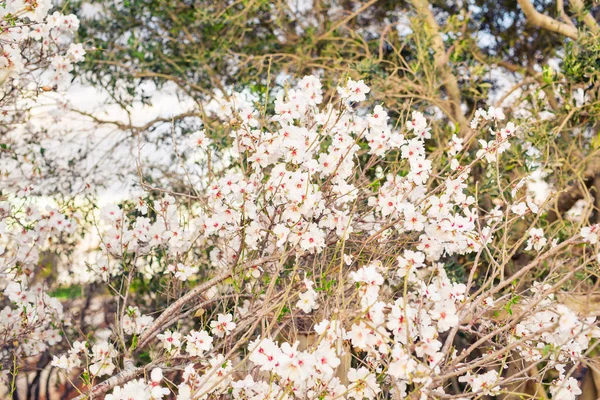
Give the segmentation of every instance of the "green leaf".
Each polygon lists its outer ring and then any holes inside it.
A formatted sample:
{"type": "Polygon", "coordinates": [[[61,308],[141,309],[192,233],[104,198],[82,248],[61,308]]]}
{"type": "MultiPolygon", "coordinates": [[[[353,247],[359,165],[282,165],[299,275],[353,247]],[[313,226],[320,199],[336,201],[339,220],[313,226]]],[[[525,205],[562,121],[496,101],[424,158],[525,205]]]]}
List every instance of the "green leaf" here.
{"type": "Polygon", "coordinates": [[[136,349],[138,344],[138,339],[139,339],[137,335],[134,335],[132,339],[132,342],[130,350],[132,351],[136,349]]]}

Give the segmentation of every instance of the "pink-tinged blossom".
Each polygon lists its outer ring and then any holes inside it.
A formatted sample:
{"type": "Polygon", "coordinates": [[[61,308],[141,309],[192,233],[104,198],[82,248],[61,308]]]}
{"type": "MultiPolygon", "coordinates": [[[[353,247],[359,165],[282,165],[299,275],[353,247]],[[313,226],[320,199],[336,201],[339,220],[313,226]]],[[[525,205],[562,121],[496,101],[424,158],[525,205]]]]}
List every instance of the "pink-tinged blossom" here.
{"type": "Polygon", "coordinates": [[[236,327],[236,323],[232,322],[233,320],[233,314],[219,314],[216,321],[212,321],[210,324],[211,330],[214,335],[221,338],[230,333],[236,327]]]}

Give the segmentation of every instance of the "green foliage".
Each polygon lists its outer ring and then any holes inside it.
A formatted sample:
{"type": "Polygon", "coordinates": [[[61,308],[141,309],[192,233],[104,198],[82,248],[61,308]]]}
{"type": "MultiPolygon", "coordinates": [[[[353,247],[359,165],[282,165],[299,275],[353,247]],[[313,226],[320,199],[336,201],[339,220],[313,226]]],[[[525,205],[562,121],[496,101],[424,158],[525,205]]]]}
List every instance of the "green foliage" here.
{"type": "Polygon", "coordinates": [[[587,85],[592,85],[598,82],[600,71],[600,41],[595,37],[589,37],[577,43],[570,42],[565,48],[565,55],[563,63],[564,74],[575,83],[583,83],[587,85]]]}
{"type": "Polygon", "coordinates": [[[84,288],[80,285],[71,285],[73,286],[59,287],[48,293],[50,296],[62,300],[68,300],[73,299],[84,296],[84,288]]]}
{"type": "Polygon", "coordinates": [[[519,303],[521,300],[521,296],[517,295],[511,297],[505,305],[504,308],[509,315],[513,315],[513,306],[519,304],[519,303]]]}

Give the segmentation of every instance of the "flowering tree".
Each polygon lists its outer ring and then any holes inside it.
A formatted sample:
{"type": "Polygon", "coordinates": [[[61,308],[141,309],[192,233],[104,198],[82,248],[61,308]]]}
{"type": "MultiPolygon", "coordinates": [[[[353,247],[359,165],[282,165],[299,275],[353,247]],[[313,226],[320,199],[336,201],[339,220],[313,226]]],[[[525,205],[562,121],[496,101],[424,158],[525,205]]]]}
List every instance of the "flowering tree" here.
{"type": "MultiPolygon", "coordinates": [[[[501,107],[511,121],[527,129],[526,141],[518,145],[540,164],[535,175],[562,193],[554,198],[548,220],[557,221],[578,201],[596,197],[600,162],[596,153],[598,124],[597,100],[598,62],[598,5],[580,0],[565,2],[514,0],[495,2],[472,0],[457,2],[440,0],[380,1],[315,0],[274,2],[205,1],[179,2],[175,7],[171,1],[155,0],[81,2],[66,5],[84,21],[79,34],[95,47],[78,73],[81,78],[108,91],[115,104],[129,111],[137,104],[155,104],[154,117],[139,125],[126,118],[119,121],[96,112],[89,116],[95,121],[125,130],[122,141],[130,143],[132,153],[138,155],[138,135],[142,135],[143,151],[153,144],[159,148],[170,147],[173,138],[197,131],[201,125],[216,133],[220,126],[207,117],[207,103],[237,91],[253,91],[265,105],[265,87],[281,86],[288,78],[318,73],[326,93],[341,84],[340,76],[365,80],[372,89],[369,100],[372,104],[385,103],[393,119],[416,110],[430,116],[434,145],[443,146],[455,134],[470,144],[478,140],[469,125],[479,108],[501,107]],[[175,88],[185,107],[157,102],[151,94],[175,88]]],[[[144,173],[183,191],[188,183],[170,161],[159,164],[154,160],[145,162],[144,173]]],[[[486,208],[492,206],[484,185],[480,185],[486,208]]],[[[473,172],[473,179],[482,179],[478,166],[473,172]]],[[[106,156],[107,164],[114,165],[115,160],[106,156]]]]}
{"type": "Polygon", "coordinates": [[[73,36],[79,25],[77,17],[56,12],[50,15],[51,1],[9,1],[0,3],[0,122],[0,231],[0,285],[3,289],[0,333],[2,350],[0,358],[3,379],[7,379],[10,371],[16,376],[24,361],[45,353],[49,347],[61,341],[60,327],[64,317],[63,306],[59,300],[48,295],[48,285],[35,273],[42,253],[51,249],[67,250],[72,242],[72,237],[77,224],[66,215],[73,213],[53,207],[41,208],[29,200],[34,187],[30,183],[42,174],[39,168],[39,148],[32,144],[31,137],[22,134],[29,115],[46,93],[60,91],[69,79],[73,64],[82,61],[85,53],[81,44],[73,44],[73,36]]]}
{"type": "MultiPolygon", "coordinates": [[[[260,96],[221,89],[196,115],[204,114],[200,129],[188,135],[173,135],[173,152],[179,172],[178,180],[150,181],[141,158],[136,159],[140,192],[125,202],[98,207],[74,198],[44,207],[20,169],[31,161],[23,143],[6,141],[2,155],[6,163],[0,202],[0,266],[4,308],[0,320],[1,356],[7,396],[17,396],[20,378],[34,368],[50,370],[45,390],[54,385],[62,396],[80,399],[417,399],[465,399],[489,397],[574,399],[583,392],[578,379],[584,366],[593,366],[600,331],[592,310],[582,303],[597,289],[600,227],[588,218],[553,219],[553,197],[535,196],[531,176],[545,167],[542,138],[530,138],[531,121],[516,114],[512,123],[500,107],[476,108],[471,119],[444,128],[448,115],[459,115],[461,107],[434,105],[417,112],[410,107],[392,112],[383,105],[363,80],[345,76],[331,89],[313,74],[272,89],[268,80],[260,96]],[[73,297],[56,284],[87,285],[73,297]]],[[[57,14],[46,17],[49,4],[10,2],[3,12],[4,87],[12,96],[10,121],[22,124],[29,104],[67,78],[72,63],[83,60],[84,48],[70,41],[78,19],[57,14]]],[[[534,99],[520,109],[531,114],[539,112],[534,99]]],[[[122,126],[135,131],[139,147],[143,129],[122,126]]],[[[573,117],[589,100],[582,95],[573,117]]],[[[428,13],[415,1],[416,13],[428,13]]]]}
{"type": "MultiPolygon", "coordinates": [[[[348,80],[325,105],[320,81],[309,75],[276,97],[272,116],[236,95],[221,103],[217,114],[229,125],[233,145],[225,150],[214,145],[204,130],[190,136],[189,151],[205,155],[207,160],[220,159],[191,195],[148,193],[128,205],[103,207],[97,225],[101,235],[102,262],[90,267],[112,292],[117,303],[110,335],[104,340],[80,337],[64,355],[55,355],[52,364],[69,376],[79,376],[80,399],[105,395],[107,399],[162,398],[174,393],[178,399],[229,397],[236,398],[448,398],[460,395],[463,399],[513,392],[518,384],[531,380],[539,393],[552,393],[554,398],[574,398],[580,391],[572,373],[587,357],[599,332],[594,320],[560,302],[560,288],[597,268],[598,225],[575,231],[545,232],[539,225],[539,206],[516,184],[498,187],[505,204],[486,212],[477,207],[477,193],[466,184],[476,164],[491,172],[502,168],[502,156],[520,136],[519,129],[497,109],[481,110],[471,126],[488,136],[477,152],[468,153],[457,136],[438,154],[435,166],[425,145],[431,134],[426,118],[416,111],[394,129],[383,106],[377,105],[368,113],[356,104],[365,100],[370,89],[361,81],[348,80]],[[506,270],[511,255],[524,245],[532,260],[517,271],[506,270]],[[515,239],[506,236],[512,225],[527,224],[529,234],[515,239]],[[448,276],[451,263],[467,265],[464,277],[448,276]],[[167,293],[139,289],[158,281],[167,293]],[[514,375],[505,371],[525,363],[514,375]]],[[[20,284],[15,282],[7,293],[17,304],[20,284]]]]}
{"type": "Polygon", "coordinates": [[[79,20],[74,14],[64,15],[57,11],[49,15],[52,4],[50,0],[36,1],[11,1],[0,2],[0,155],[2,162],[1,169],[3,188],[12,188],[26,193],[32,189],[26,185],[48,172],[42,170],[45,149],[39,145],[43,132],[30,132],[26,123],[36,109],[61,102],[60,94],[67,86],[72,77],[73,64],[83,61],[85,53],[82,44],[73,42],[73,37],[79,26],[79,20]]]}

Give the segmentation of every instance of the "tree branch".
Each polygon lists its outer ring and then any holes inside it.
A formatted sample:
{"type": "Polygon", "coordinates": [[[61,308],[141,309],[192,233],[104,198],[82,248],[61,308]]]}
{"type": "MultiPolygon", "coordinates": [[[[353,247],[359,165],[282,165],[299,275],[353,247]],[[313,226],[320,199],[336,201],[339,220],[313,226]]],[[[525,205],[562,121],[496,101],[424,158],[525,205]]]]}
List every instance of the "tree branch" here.
{"type": "MultiPolygon", "coordinates": [[[[140,335],[138,348],[141,348],[159,332],[166,323],[173,319],[177,312],[185,305],[193,301],[209,289],[232,276],[232,270],[221,273],[208,281],[192,289],[165,309],[157,319],[140,335]]],[[[281,256],[272,256],[258,259],[248,263],[243,269],[250,266],[256,266],[279,259],[281,256]]]]}
{"type": "Polygon", "coordinates": [[[561,34],[572,39],[578,39],[578,30],[569,24],[560,22],[552,18],[537,11],[530,0],[517,0],[520,6],[526,16],[527,20],[532,24],[544,29],[561,34]]]}
{"type": "Polygon", "coordinates": [[[584,11],[584,4],[582,0],[570,0],[570,4],[572,9],[574,10],[577,15],[577,17],[581,19],[590,30],[590,31],[596,35],[600,33],[600,26],[593,16],[588,12],[584,11]]]}
{"type": "Polygon", "coordinates": [[[232,276],[232,270],[220,274],[208,281],[200,285],[195,287],[173,303],[163,311],[163,313],[140,335],[139,342],[139,348],[141,348],[153,337],[158,333],[165,323],[169,320],[186,304],[194,300],[209,289],[232,276]]]}
{"type": "Polygon", "coordinates": [[[426,0],[410,0],[420,18],[424,21],[431,34],[432,42],[432,47],[434,51],[435,67],[439,71],[443,81],[443,85],[448,95],[453,116],[460,126],[461,136],[466,138],[470,138],[472,134],[469,123],[461,109],[461,95],[457,80],[448,64],[448,56],[440,32],[440,28],[430,8],[430,3],[426,0]]]}
{"type": "Polygon", "coordinates": [[[152,362],[145,366],[137,368],[131,367],[126,369],[95,386],[87,393],[83,393],[73,399],[73,400],[93,399],[95,396],[99,396],[107,392],[114,387],[121,385],[147,372],[159,363],[156,362],[152,362]]]}

